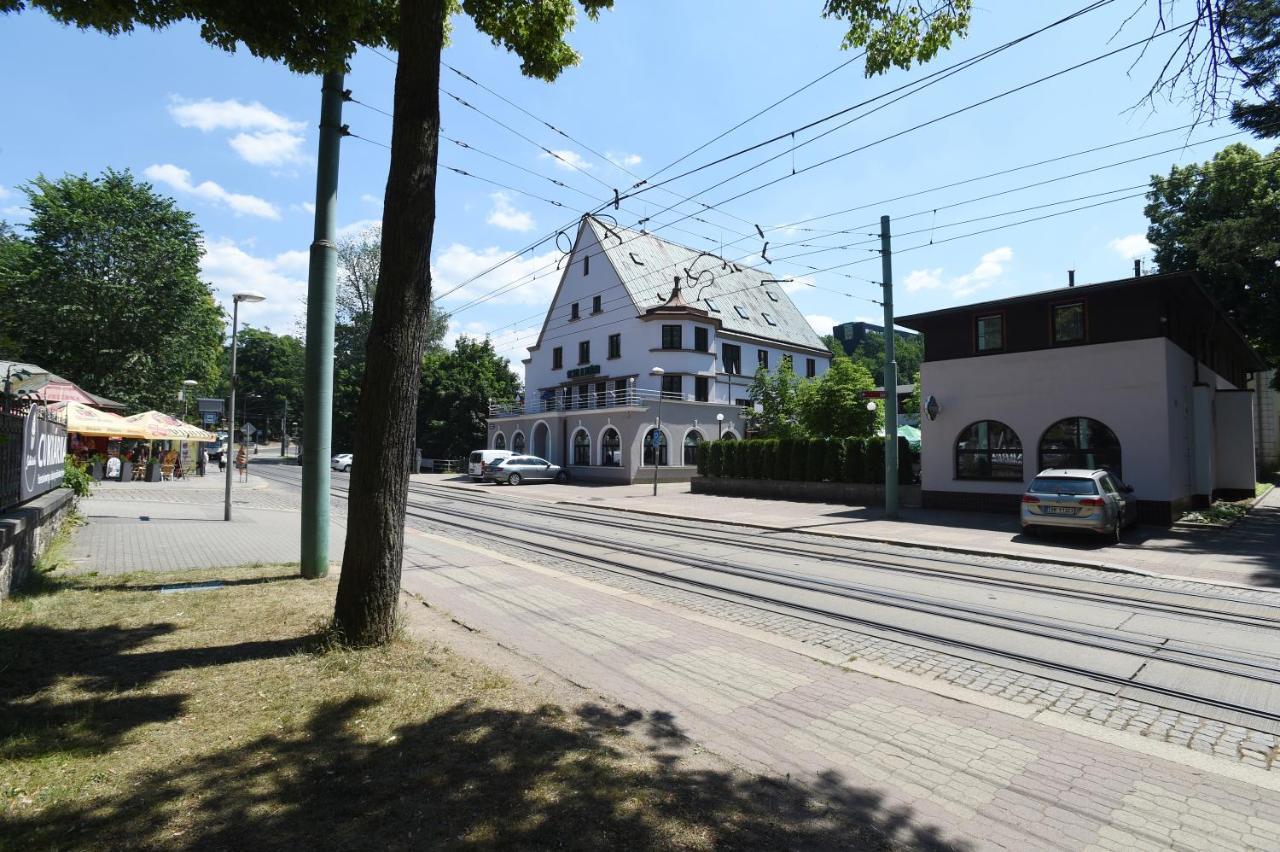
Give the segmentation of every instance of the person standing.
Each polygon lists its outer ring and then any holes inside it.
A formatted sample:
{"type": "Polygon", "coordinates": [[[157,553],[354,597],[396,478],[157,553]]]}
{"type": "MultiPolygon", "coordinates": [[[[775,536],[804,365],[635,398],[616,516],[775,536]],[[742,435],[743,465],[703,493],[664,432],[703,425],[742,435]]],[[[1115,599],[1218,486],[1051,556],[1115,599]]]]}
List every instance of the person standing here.
{"type": "Polygon", "coordinates": [[[244,444],[242,442],[239,447],[235,461],[236,467],[240,474],[240,482],[247,482],[247,474],[248,460],[244,444]]]}
{"type": "Polygon", "coordinates": [[[209,459],[207,449],[201,444],[197,465],[198,469],[198,474],[201,478],[205,476],[209,459]]]}

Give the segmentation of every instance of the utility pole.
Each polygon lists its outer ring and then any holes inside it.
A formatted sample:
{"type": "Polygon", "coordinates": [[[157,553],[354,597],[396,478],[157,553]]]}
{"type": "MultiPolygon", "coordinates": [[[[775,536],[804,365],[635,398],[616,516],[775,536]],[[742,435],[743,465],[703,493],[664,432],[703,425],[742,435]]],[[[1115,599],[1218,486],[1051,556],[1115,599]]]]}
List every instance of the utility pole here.
{"type": "Polygon", "coordinates": [[[287,426],[288,412],[288,399],[286,396],[283,401],[283,412],[281,418],[281,458],[286,456],[289,435],[287,426]]]}
{"type": "Polygon", "coordinates": [[[312,579],[326,577],[329,566],[331,428],[337,252],[335,242],[340,141],[345,132],[342,117],[344,73],[328,72],[323,75],[321,117],[318,150],[314,234],[309,264],[305,363],[303,442],[301,575],[312,579]]]}
{"type": "Polygon", "coordinates": [[[897,411],[897,367],[895,357],[895,345],[890,218],[884,214],[881,218],[881,241],[884,324],[884,349],[885,353],[884,372],[885,428],[885,518],[896,519],[899,513],[898,476],[897,411]]]}

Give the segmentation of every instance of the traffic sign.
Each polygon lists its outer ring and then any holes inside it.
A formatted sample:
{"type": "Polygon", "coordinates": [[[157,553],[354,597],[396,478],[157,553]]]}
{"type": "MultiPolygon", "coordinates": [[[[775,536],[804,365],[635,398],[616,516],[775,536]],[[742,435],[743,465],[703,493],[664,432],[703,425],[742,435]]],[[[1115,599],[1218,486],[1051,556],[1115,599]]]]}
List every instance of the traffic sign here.
{"type": "Polygon", "coordinates": [[[243,433],[247,436],[252,436],[257,430],[255,426],[250,422],[246,422],[242,427],[243,433]]]}

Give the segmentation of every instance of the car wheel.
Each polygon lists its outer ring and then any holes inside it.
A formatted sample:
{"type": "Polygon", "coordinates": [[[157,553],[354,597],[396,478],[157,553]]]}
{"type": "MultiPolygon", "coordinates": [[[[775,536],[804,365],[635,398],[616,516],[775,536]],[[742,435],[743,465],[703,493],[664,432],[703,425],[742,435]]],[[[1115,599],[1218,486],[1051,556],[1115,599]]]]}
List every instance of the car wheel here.
{"type": "Polygon", "coordinates": [[[556,474],[554,480],[557,484],[562,484],[568,481],[568,475],[566,471],[561,471],[556,474]]]}
{"type": "Polygon", "coordinates": [[[342,468],[342,472],[349,472],[350,470],[350,465],[347,465],[342,468]]]}
{"type": "Polygon", "coordinates": [[[1029,524],[1022,527],[1022,529],[1024,534],[1031,537],[1040,538],[1040,531],[1038,527],[1029,524]]]}
{"type": "Polygon", "coordinates": [[[1112,539],[1112,543],[1119,544],[1121,541],[1123,526],[1123,521],[1121,518],[1117,518],[1114,528],[1112,539]]]}
{"type": "Polygon", "coordinates": [[[476,483],[480,483],[484,481],[482,477],[473,477],[475,476],[471,477],[472,481],[476,483]]]}
{"type": "Polygon", "coordinates": [[[517,473],[513,473],[508,476],[507,481],[508,485],[517,486],[521,483],[522,479],[521,475],[517,473]]]}

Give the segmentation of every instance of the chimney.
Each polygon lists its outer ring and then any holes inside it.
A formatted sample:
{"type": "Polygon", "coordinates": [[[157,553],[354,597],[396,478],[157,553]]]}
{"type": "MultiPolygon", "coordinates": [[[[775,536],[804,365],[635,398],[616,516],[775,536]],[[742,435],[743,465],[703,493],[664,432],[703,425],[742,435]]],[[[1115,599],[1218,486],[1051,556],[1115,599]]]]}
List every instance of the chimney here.
{"type": "Polygon", "coordinates": [[[1142,273],[1141,270],[1141,266],[1142,262],[1140,257],[1134,260],[1134,277],[1141,277],[1142,273]]]}
{"type": "Polygon", "coordinates": [[[1068,272],[1068,287],[1074,287],[1075,283],[1075,270],[1071,268],[1068,272]]]}

